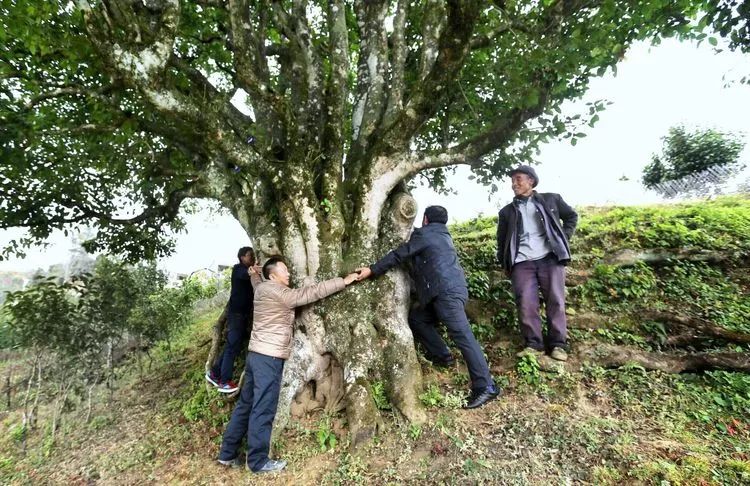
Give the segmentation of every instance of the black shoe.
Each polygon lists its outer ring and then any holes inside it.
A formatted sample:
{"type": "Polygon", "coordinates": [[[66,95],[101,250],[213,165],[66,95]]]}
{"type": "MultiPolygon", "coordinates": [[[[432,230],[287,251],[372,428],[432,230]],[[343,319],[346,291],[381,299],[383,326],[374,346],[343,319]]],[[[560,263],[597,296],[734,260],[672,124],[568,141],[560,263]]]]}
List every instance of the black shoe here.
{"type": "Polygon", "coordinates": [[[451,367],[455,364],[455,360],[452,356],[446,359],[439,358],[431,355],[426,357],[428,361],[430,361],[433,366],[441,368],[447,368],[451,367]]]}
{"type": "Polygon", "coordinates": [[[501,390],[494,386],[489,386],[481,390],[473,391],[467,400],[467,404],[462,408],[467,409],[472,409],[480,407],[501,395],[501,390]]]}
{"type": "Polygon", "coordinates": [[[234,468],[241,467],[245,466],[246,462],[246,455],[242,454],[243,455],[239,455],[233,459],[227,460],[218,459],[217,462],[223,466],[234,468]]]}

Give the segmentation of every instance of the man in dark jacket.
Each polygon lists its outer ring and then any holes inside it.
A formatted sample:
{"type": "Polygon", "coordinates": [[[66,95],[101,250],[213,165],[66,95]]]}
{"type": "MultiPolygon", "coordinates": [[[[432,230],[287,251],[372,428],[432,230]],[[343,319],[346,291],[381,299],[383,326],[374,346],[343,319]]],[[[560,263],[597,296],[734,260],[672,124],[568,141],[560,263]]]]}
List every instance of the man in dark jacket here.
{"type": "Polygon", "coordinates": [[[253,310],[253,291],[249,274],[249,269],[255,264],[255,257],[254,250],[250,247],[242,247],[238,252],[239,263],[234,265],[231,277],[231,289],[227,312],[227,336],[223,352],[216,361],[210,373],[206,373],[206,379],[215,386],[222,393],[232,393],[238,390],[238,386],[232,379],[235,359],[242,349],[242,344],[248,337],[248,326],[253,310]]]}
{"type": "Polygon", "coordinates": [[[432,362],[439,365],[451,365],[454,361],[447,346],[436,329],[437,321],[442,321],[451,337],[461,352],[467,365],[472,384],[472,390],[465,408],[476,408],[496,398],[501,393],[494,383],[482,350],[472,332],[464,309],[468,294],[464,272],[460,266],[455,248],[446,225],[448,217],[445,207],[431,206],[425,210],[422,227],[414,230],[409,240],[369,267],[357,269],[360,274],[359,280],[381,275],[393,267],[410,262],[420,306],[410,310],[409,323],[416,340],[422,344],[432,362]]]}
{"type": "Polygon", "coordinates": [[[525,349],[518,354],[519,358],[525,354],[543,355],[545,350],[539,307],[539,290],[544,298],[548,327],[548,345],[553,359],[567,361],[567,327],[565,311],[565,266],[571,259],[569,243],[577,224],[578,216],[574,209],[564,202],[559,194],[534,192],[539,180],[533,168],[522,164],[511,172],[512,186],[515,196],[513,202],[502,208],[498,216],[497,239],[497,260],[510,275],[518,310],[521,332],[525,341],[525,349]]]}

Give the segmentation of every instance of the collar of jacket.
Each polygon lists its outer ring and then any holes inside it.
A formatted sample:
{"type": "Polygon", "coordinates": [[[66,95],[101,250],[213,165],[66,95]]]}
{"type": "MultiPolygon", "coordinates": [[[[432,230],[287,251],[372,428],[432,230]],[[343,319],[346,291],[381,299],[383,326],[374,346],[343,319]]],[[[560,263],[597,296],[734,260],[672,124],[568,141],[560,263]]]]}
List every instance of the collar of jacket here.
{"type": "Polygon", "coordinates": [[[261,283],[268,284],[270,284],[274,286],[282,288],[282,289],[287,288],[292,288],[289,286],[287,286],[280,283],[274,280],[269,279],[267,280],[262,280],[261,283]]]}
{"type": "Polygon", "coordinates": [[[532,194],[526,198],[524,198],[516,196],[513,198],[513,202],[516,206],[517,205],[523,201],[533,200],[534,201],[538,201],[537,195],[537,191],[532,191],[532,194]]]}
{"type": "Polygon", "coordinates": [[[424,230],[437,231],[446,231],[447,229],[447,225],[443,223],[429,223],[429,224],[421,227],[420,229],[424,231],[424,230]]]}

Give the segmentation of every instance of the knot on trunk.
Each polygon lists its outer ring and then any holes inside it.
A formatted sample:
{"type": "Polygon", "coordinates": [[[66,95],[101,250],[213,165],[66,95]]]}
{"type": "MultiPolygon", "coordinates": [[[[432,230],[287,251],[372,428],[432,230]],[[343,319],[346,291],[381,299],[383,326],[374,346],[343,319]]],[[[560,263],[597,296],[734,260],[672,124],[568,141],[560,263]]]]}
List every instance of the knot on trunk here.
{"type": "Polygon", "coordinates": [[[394,198],[393,206],[394,210],[394,215],[399,223],[411,225],[417,213],[417,204],[415,199],[408,193],[399,193],[394,198]]]}

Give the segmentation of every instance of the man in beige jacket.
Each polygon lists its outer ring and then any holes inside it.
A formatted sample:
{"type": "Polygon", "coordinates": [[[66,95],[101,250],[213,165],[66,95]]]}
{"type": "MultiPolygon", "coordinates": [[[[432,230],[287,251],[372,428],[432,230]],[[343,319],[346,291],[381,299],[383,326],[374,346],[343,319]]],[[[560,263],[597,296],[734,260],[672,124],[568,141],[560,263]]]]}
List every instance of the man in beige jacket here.
{"type": "Polygon", "coordinates": [[[225,432],[218,461],[226,466],[241,466],[244,462],[249,469],[257,473],[281,471],[287,463],[281,460],[272,460],[268,457],[272,426],[276,412],[284,363],[291,353],[295,308],[315,302],[342,290],[348,285],[356,281],[358,274],[352,273],[343,278],[339,277],[296,289],[289,288],[289,270],[281,257],[271,257],[264,263],[262,270],[264,282],[254,267],[249,270],[254,291],[254,323],[251,335],[245,370],[245,379],[238,402],[225,432]],[[246,435],[248,452],[245,461],[237,455],[240,443],[246,435]]]}

